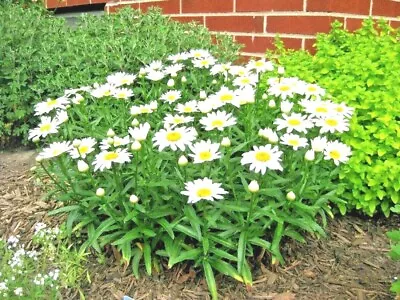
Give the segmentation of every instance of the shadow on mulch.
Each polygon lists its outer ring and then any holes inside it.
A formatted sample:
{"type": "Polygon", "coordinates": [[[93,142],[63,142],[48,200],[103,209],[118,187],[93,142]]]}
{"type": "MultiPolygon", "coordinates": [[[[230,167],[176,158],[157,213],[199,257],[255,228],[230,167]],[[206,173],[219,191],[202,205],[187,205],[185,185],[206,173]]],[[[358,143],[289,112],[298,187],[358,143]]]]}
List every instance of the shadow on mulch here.
{"type": "MultiPolygon", "coordinates": [[[[254,287],[248,292],[243,285],[221,276],[216,276],[221,299],[266,299],[281,300],[304,299],[395,299],[388,290],[393,277],[400,274],[400,264],[392,262],[387,256],[390,246],[385,232],[399,227],[400,218],[396,216],[389,218],[371,219],[354,216],[345,216],[331,220],[327,229],[327,238],[306,237],[307,243],[301,244],[288,240],[283,250],[288,263],[272,271],[269,262],[270,258],[266,257],[259,263],[255,265],[254,287]]],[[[91,284],[84,287],[84,293],[87,299],[121,299],[123,295],[128,295],[136,300],[145,299],[209,299],[206,285],[201,273],[193,271],[188,264],[164,271],[150,278],[143,274],[142,278],[137,280],[132,276],[130,266],[125,271],[111,255],[104,264],[99,264],[94,259],[87,265],[91,275],[91,284]]],[[[23,237],[29,236],[35,223],[41,221],[51,224],[58,223],[58,219],[50,219],[46,214],[53,207],[54,203],[43,201],[43,193],[35,183],[28,170],[32,166],[36,153],[32,151],[12,152],[0,153],[0,236],[5,237],[17,232],[23,237]]],[[[63,299],[79,299],[79,295],[74,291],[64,291],[63,299]]]]}

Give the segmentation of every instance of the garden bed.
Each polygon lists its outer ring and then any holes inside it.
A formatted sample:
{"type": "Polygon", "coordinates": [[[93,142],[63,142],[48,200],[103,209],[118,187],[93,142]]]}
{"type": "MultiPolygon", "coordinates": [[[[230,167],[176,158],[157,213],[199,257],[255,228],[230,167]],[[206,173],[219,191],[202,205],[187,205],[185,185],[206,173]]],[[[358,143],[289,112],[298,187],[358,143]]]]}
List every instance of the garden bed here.
{"type": "MultiPolygon", "coordinates": [[[[307,244],[304,245],[291,241],[284,245],[283,252],[288,264],[273,271],[268,262],[264,261],[257,265],[254,274],[254,286],[249,293],[243,285],[229,280],[221,276],[216,276],[220,294],[222,299],[250,299],[269,299],[390,299],[389,287],[392,279],[399,270],[399,265],[389,261],[387,254],[390,246],[385,234],[388,230],[398,228],[399,219],[396,215],[389,219],[369,219],[352,216],[346,216],[330,221],[327,230],[328,238],[322,239],[307,237],[307,244]]],[[[93,256],[89,261],[88,268],[91,275],[91,284],[82,287],[87,299],[116,299],[125,294],[137,299],[205,299],[209,297],[205,281],[194,273],[187,264],[182,264],[160,274],[156,274],[151,278],[144,275],[138,281],[133,277],[130,266],[126,271],[118,265],[114,257],[109,255],[104,264],[99,264],[93,256]]],[[[11,234],[20,233],[22,240],[28,240],[35,222],[44,222],[57,225],[61,220],[47,217],[47,213],[54,205],[50,202],[43,202],[43,194],[28,170],[34,163],[35,152],[21,149],[13,152],[0,153],[0,237],[6,238],[11,234]]],[[[75,299],[79,297],[74,290],[63,291],[64,299],[75,299]]]]}

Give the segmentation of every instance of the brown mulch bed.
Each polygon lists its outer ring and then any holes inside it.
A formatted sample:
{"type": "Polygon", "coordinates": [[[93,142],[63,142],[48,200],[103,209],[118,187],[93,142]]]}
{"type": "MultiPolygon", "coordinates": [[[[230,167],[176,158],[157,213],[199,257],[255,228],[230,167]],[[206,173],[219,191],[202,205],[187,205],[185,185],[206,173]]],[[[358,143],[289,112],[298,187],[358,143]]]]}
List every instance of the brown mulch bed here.
{"type": "MultiPolygon", "coordinates": [[[[221,299],[269,299],[280,300],[303,299],[395,299],[388,290],[393,277],[400,274],[400,265],[389,260],[387,254],[390,246],[385,234],[389,229],[399,228],[399,216],[394,216],[389,219],[371,219],[354,216],[345,216],[331,221],[327,229],[328,238],[322,239],[309,236],[305,245],[290,241],[283,247],[288,264],[272,271],[266,258],[263,264],[256,265],[254,285],[251,291],[247,291],[244,286],[221,276],[217,276],[221,299]]],[[[128,295],[135,299],[209,299],[205,283],[200,273],[195,273],[187,264],[155,275],[151,278],[144,276],[138,280],[133,277],[129,267],[125,270],[115,262],[114,258],[109,256],[104,264],[97,263],[95,257],[88,265],[91,276],[91,284],[85,284],[84,292],[87,299],[121,299],[121,295],[128,295]]],[[[20,150],[16,152],[0,153],[0,237],[7,237],[11,234],[19,233],[23,237],[29,236],[35,223],[41,221],[52,224],[58,223],[60,220],[49,218],[46,214],[55,205],[43,199],[44,193],[29,171],[34,162],[35,151],[20,150]]],[[[76,291],[65,291],[63,299],[80,299],[76,291]]]]}

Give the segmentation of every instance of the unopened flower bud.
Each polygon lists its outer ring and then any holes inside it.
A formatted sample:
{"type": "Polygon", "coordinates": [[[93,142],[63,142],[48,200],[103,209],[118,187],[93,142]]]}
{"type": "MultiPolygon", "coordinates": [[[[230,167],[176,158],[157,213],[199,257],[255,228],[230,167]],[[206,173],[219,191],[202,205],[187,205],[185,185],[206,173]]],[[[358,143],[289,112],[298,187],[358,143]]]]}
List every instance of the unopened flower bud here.
{"type": "Polygon", "coordinates": [[[171,77],[175,78],[176,76],[177,78],[177,73],[175,72],[173,73],[171,73],[171,77]]]}
{"type": "Polygon", "coordinates": [[[274,144],[278,143],[279,139],[278,135],[275,133],[273,134],[272,134],[268,137],[268,141],[272,144],[274,144]]]}
{"type": "Polygon", "coordinates": [[[265,100],[269,97],[268,96],[265,92],[262,96],[262,99],[265,100]]]}
{"type": "Polygon", "coordinates": [[[131,148],[131,150],[136,151],[140,150],[141,148],[142,147],[140,142],[136,140],[132,143],[131,148]]]}
{"type": "Polygon", "coordinates": [[[40,139],[39,137],[34,137],[32,140],[32,142],[37,143],[41,140],[40,139]]]}
{"type": "Polygon", "coordinates": [[[139,199],[136,195],[132,194],[129,199],[129,201],[133,204],[135,204],[139,202],[139,199]]]}
{"type": "Polygon", "coordinates": [[[186,166],[188,164],[188,160],[183,154],[178,160],[178,165],[181,166],[186,166]]]}
{"type": "Polygon", "coordinates": [[[110,128],[107,132],[107,136],[110,137],[114,137],[115,135],[115,131],[114,133],[113,129],[110,128]]]}
{"type": "Polygon", "coordinates": [[[135,127],[139,125],[139,121],[135,118],[131,123],[132,126],[135,127]]]}
{"type": "Polygon", "coordinates": [[[99,197],[103,197],[105,194],[105,190],[102,188],[98,188],[96,191],[96,195],[99,197]]]}
{"type": "Polygon", "coordinates": [[[228,137],[224,137],[221,141],[221,146],[228,147],[232,146],[231,145],[231,142],[229,138],[228,137]]]}
{"type": "Polygon", "coordinates": [[[286,114],[288,114],[291,110],[292,109],[294,104],[292,102],[288,101],[282,101],[280,107],[281,107],[281,111],[286,114]]]}
{"type": "Polygon", "coordinates": [[[200,99],[206,99],[207,97],[207,95],[205,91],[203,90],[201,91],[200,92],[200,99]]]}
{"type": "Polygon", "coordinates": [[[315,152],[312,150],[308,150],[305,154],[305,159],[309,161],[313,161],[315,158],[315,152]]]}
{"type": "Polygon", "coordinates": [[[79,160],[77,164],[79,172],[85,172],[89,170],[89,166],[85,161],[81,160],[79,160]]]}
{"type": "Polygon", "coordinates": [[[36,162],[40,162],[43,161],[43,157],[39,155],[35,158],[36,162]]]}
{"type": "Polygon", "coordinates": [[[81,140],[77,139],[75,139],[72,144],[74,148],[78,148],[80,146],[81,142],[81,140]]]}
{"type": "Polygon", "coordinates": [[[287,200],[292,201],[294,201],[296,198],[296,196],[294,192],[293,191],[289,191],[291,192],[288,192],[286,196],[287,200]]]}
{"type": "Polygon", "coordinates": [[[107,144],[112,145],[114,144],[114,139],[112,137],[108,137],[110,138],[107,138],[107,144]]]}
{"type": "Polygon", "coordinates": [[[186,83],[187,81],[186,77],[184,76],[182,76],[181,81],[182,83],[186,83]]]}
{"type": "Polygon", "coordinates": [[[285,72],[285,68],[281,66],[279,66],[277,70],[278,74],[284,74],[285,72]]]}
{"type": "Polygon", "coordinates": [[[215,79],[212,81],[212,84],[215,84],[213,85],[217,84],[217,80],[215,79]]]}
{"type": "Polygon", "coordinates": [[[34,166],[30,168],[30,171],[33,172],[38,168],[35,166],[34,166]]]}
{"type": "Polygon", "coordinates": [[[173,87],[175,84],[175,83],[174,79],[169,79],[167,83],[168,88],[169,87],[173,87]]]}
{"type": "Polygon", "coordinates": [[[253,180],[253,182],[252,180],[248,186],[249,191],[253,193],[255,193],[259,191],[259,185],[257,181],[255,180],[253,180]]]}
{"type": "Polygon", "coordinates": [[[272,108],[276,107],[276,104],[274,100],[270,100],[268,104],[269,107],[272,108]]]}

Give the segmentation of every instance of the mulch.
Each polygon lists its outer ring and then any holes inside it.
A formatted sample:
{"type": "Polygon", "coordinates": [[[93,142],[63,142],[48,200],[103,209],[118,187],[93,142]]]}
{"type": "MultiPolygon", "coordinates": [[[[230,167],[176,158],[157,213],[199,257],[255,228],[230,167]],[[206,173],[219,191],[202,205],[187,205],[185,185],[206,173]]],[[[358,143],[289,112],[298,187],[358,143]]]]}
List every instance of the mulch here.
{"type": "MultiPolygon", "coordinates": [[[[389,291],[389,286],[394,277],[400,275],[400,264],[390,261],[387,255],[390,246],[385,234],[392,229],[399,228],[400,219],[397,215],[390,218],[365,218],[357,216],[337,217],[329,222],[327,230],[328,238],[322,238],[308,235],[306,245],[287,240],[283,250],[287,261],[286,265],[271,269],[268,256],[254,267],[254,285],[250,291],[243,286],[222,276],[216,276],[221,299],[264,299],[281,300],[304,299],[395,299],[389,291]]],[[[87,267],[91,275],[91,283],[83,283],[83,291],[87,299],[121,299],[123,295],[128,295],[136,300],[145,299],[209,299],[205,282],[200,271],[192,269],[190,265],[185,264],[149,277],[144,274],[140,279],[135,279],[132,275],[130,267],[120,266],[110,250],[103,265],[99,263],[94,256],[89,261],[87,267]]],[[[6,238],[12,234],[20,234],[23,240],[29,238],[35,223],[42,222],[49,224],[58,224],[60,219],[47,216],[47,212],[55,206],[54,202],[45,199],[43,189],[39,182],[34,178],[29,170],[34,163],[35,152],[31,150],[17,150],[19,151],[0,153],[0,237],[6,238]]],[[[80,299],[77,291],[65,289],[63,293],[63,299],[80,299]]]]}

